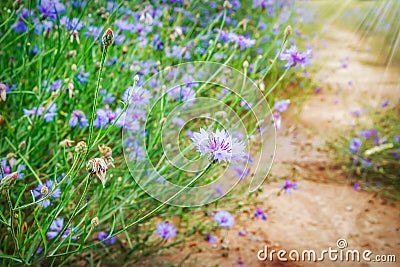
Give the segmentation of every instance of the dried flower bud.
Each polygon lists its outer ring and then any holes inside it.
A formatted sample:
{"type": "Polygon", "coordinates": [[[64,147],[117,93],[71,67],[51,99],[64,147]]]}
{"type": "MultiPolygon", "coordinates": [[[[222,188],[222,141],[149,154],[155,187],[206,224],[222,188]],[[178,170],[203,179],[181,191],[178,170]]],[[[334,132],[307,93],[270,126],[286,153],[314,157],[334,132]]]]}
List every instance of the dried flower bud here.
{"type": "Polygon", "coordinates": [[[100,152],[102,156],[102,159],[106,162],[107,166],[115,167],[113,163],[114,161],[114,160],[112,156],[112,149],[110,147],[106,146],[104,144],[100,147],[99,145],[98,147],[100,152]]]}
{"type": "Polygon", "coordinates": [[[18,176],[18,172],[14,172],[10,174],[5,176],[0,182],[0,190],[3,194],[4,193],[6,189],[7,190],[11,189],[14,185],[18,176]]]}
{"type": "Polygon", "coordinates": [[[139,76],[137,75],[134,76],[134,81],[137,83],[139,80],[139,76]]]}
{"type": "Polygon", "coordinates": [[[249,63],[246,59],[243,63],[243,68],[247,69],[249,67],[249,63]]]}
{"type": "Polygon", "coordinates": [[[72,143],[74,143],[74,141],[68,139],[64,139],[64,140],[60,142],[60,146],[62,147],[69,148],[71,147],[72,143]]]}
{"type": "Polygon", "coordinates": [[[92,227],[96,227],[99,223],[99,221],[98,217],[94,217],[93,219],[92,217],[91,223],[92,227]]]}
{"type": "Polygon", "coordinates": [[[75,149],[76,153],[81,154],[85,154],[87,151],[87,145],[84,141],[80,141],[76,146],[75,149]]]}
{"type": "Polygon", "coordinates": [[[0,126],[4,124],[5,120],[3,116],[1,114],[0,116],[0,126]]]}
{"type": "Polygon", "coordinates": [[[69,82],[67,88],[68,90],[69,98],[72,98],[74,94],[74,85],[71,81],[70,84],[69,82]]]}
{"type": "Polygon", "coordinates": [[[103,144],[102,146],[98,146],[100,152],[103,157],[107,157],[112,155],[112,149],[110,147],[106,146],[103,144]]]}
{"type": "Polygon", "coordinates": [[[112,28],[108,28],[102,37],[102,41],[105,47],[109,47],[114,41],[114,34],[112,30],[110,29],[112,28]]]}
{"type": "Polygon", "coordinates": [[[101,16],[101,15],[105,14],[106,11],[104,7],[100,7],[97,11],[97,15],[101,16]]]}
{"type": "Polygon", "coordinates": [[[124,45],[122,48],[122,53],[125,54],[128,52],[128,46],[124,45]]]}
{"type": "Polygon", "coordinates": [[[19,145],[19,149],[22,150],[24,150],[26,146],[26,141],[22,141],[19,145]]]}
{"type": "Polygon", "coordinates": [[[13,168],[16,162],[15,155],[14,153],[8,153],[6,156],[6,158],[8,161],[11,168],[13,168]]]}
{"type": "Polygon", "coordinates": [[[45,185],[43,185],[41,189],[41,195],[43,196],[47,196],[47,195],[49,192],[49,190],[47,186],[45,185]]]}
{"type": "Polygon", "coordinates": [[[285,41],[292,33],[292,27],[289,25],[285,28],[284,35],[285,41]]]}
{"type": "Polygon", "coordinates": [[[105,183],[106,173],[108,169],[106,162],[101,158],[94,158],[87,162],[86,169],[90,174],[96,174],[96,175],[99,179],[101,182],[103,186],[103,188],[105,187],[105,183]]]}
{"type": "Polygon", "coordinates": [[[72,64],[71,66],[71,70],[74,71],[78,70],[77,69],[77,65],[76,64],[72,64]]]}
{"type": "Polygon", "coordinates": [[[6,100],[6,92],[7,88],[5,84],[0,83],[0,103],[3,102],[7,101],[6,100]]]}
{"type": "Polygon", "coordinates": [[[223,7],[226,9],[231,9],[232,7],[231,3],[227,0],[225,0],[223,4],[223,7]]]}

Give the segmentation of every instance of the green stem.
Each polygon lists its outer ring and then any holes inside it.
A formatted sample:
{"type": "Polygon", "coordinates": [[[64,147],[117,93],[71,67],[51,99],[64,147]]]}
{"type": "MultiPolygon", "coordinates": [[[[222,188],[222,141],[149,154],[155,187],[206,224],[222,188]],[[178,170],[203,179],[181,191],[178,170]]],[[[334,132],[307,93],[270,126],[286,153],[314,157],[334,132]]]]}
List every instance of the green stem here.
{"type": "MultiPolygon", "coordinates": [[[[104,64],[106,55],[107,53],[107,47],[105,46],[102,53],[101,63],[100,66],[99,73],[96,86],[94,100],[92,110],[91,118],[89,128],[89,136],[88,141],[87,143],[89,148],[91,147],[92,138],[93,132],[94,123],[96,112],[97,105],[98,103],[98,99],[100,88],[101,78],[104,64]]],[[[90,150],[91,149],[88,149],[88,151],[86,153],[85,158],[86,158],[90,150]]]]}
{"type": "Polygon", "coordinates": [[[186,189],[193,184],[201,177],[211,168],[212,164],[211,162],[204,170],[191,180],[188,184],[183,187],[176,193],[170,197],[170,198],[163,202],[158,206],[145,215],[124,227],[118,231],[114,233],[108,235],[108,237],[101,241],[96,242],[91,244],[91,245],[81,248],[81,247],[76,250],[62,253],[58,254],[53,254],[48,257],[58,257],[67,255],[81,251],[95,246],[103,242],[112,238],[125,231],[131,227],[139,223],[148,218],[163,207],[181,193],[186,189]]]}

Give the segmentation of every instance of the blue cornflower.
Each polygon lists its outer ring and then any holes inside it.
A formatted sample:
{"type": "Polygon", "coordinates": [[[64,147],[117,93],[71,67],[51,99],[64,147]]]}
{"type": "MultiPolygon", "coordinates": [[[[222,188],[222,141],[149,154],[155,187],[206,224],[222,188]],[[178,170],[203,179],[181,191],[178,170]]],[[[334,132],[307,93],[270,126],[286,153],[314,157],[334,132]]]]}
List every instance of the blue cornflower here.
{"type": "Polygon", "coordinates": [[[286,180],[285,183],[280,186],[281,187],[279,188],[284,190],[284,193],[288,193],[290,194],[292,189],[297,191],[298,187],[297,183],[294,182],[290,180],[286,180]]]}
{"type": "Polygon", "coordinates": [[[220,227],[225,228],[229,228],[233,226],[235,221],[233,217],[230,213],[226,211],[221,210],[214,214],[214,220],[220,227]]]}
{"type": "Polygon", "coordinates": [[[211,233],[207,233],[207,236],[206,237],[209,244],[214,244],[218,241],[217,240],[215,236],[210,234],[211,233]]]}
{"type": "Polygon", "coordinates": [[[13,30],[19,33],[23,33],[27,31],[28,29],[28,28],[25,23],[23,18],[21,16],[16,23],[12,25],[13,30]]]}
{"type": "Polygon", "coordinates": [[[199,133],[194,133],[192,140],[196,147],[198,152],[200,152],[202,156],[209,155],[210,160],[222,162],[220,161],[246,161],[247,154],[245,144],[237,139],[233,137],[225,130],[221,130],[217,129],[216,132],[209,132],[201,128],[199,133]]]}
{"type": "Polygon", "coordinates": [[[172,121],[176,126],[180,127],[185,125],[186,121],[183,119],[179,117],[174,117],[172,121]]]}
{"type": "MultiPolygon", "coordinates": [[[[98,240],[101,241],[105,240],[109,235],[110,234],[103,231],[101,231],[98,235],[98,240]]],[[[114,244],[117,240],[117,236],[113,236],[113,237],[105,241],[104,242],[105,246],[106,245],[114,244]]]]}
{"type": "Polygon", "coordinates": [[[274,105],[274,109],[280,112],[284,112],[288,107],[290,103],[290,100],[278,100],[280,101],[276,101],[274,105]]]}
{"type": "Polygon", "coordinates": [[[254,214],[255,214],[255,216],[257,219],[260,218],[263,220],[267,220],[267,217],[264,212],[261,208],[256,208],[256,210],[254,214]]]}
{"type": "Polygon", "coordinates": [[[82,71],[77,75],[76,79],[77,78],[80,83],[86,83],[88,82],[88,78],[90,74],[90,72],[86,72],[82,71]]]}
{"type": "Polygon", "coordinates": [[[285,66],[286,67],[288,68],[298,66],[296,65],[301,65],[302,68],[304,68],[311,63],[309,60],[311,57],[311,50],[307,50],[306,52],[299,52],[296,46],[297,45],[293,45],[288,49],[284,50],[281,54],[279,58],[282,60],[286,60],[287,62],[285,66]]]}
{"type": "Polygon", "coordinates": [[[87,119],[83,111],[78,110],[74,110],[71,117],[69,121],[69,125],[72,127],[76,127],[76,126],[79,121],[79,126],[80,128],[89,126],[88,120],[87,119]]]}
{"type": "Polygon", "coordinates": [[[59,0],[41,0],[40,3],[41,4],[37,7],[40,12],[42,13],[45,18],[49,18],[53,20],[55,20],[59,14],[64,13],[66,10],[66,8],[64,4],[59,2],[59,0]]]}
{"type": "Polygon", "coordinates": [[[103,30],[103,28],[102,26],[98,27],[94,26],[89,26],[88,25],[87,30],[84,34],[85,37],[93,36],[93,39],[96,40],[100,38],[102,34],[103,30]]]}
{"type": "Polygon", "coordinates": [[[349,145],[350,151],[351,153],[355,153],[355,152],[359,151],[360,147],[361,147],[362,143],[361,139],[357,138],[353,138],[355,139],[351,140],[349,145]]]}
{"type": "MultiPolygon", "coordinates": [[[[39,200],[46,196],[54,189],[55,185],[55,183],[54,182],[50,180],[45,180],[47,181],[43,184],[39,184],[33,191],[33,194],[35,198],[39,198],[39,200]],[[47,192],[44,196],[43,193],[43,187],[46,186],[47,188],[47,192]]],[[[61,190],[58,186],[52,194],[51,197],[54,198],[59,198],[61,195],[61,190]]],[[[49,206],[50,206],[51,202],[49,198],[48,198],[43,201],[39,203],[37,204],[45,208],[49,206]]]]}
{"type": "MultiPolygon", "coordinates": [[[[49,230],[46,235],[49,239],[53,239],[60,233],[64,226],[64,218],[56,218],[51,224],[49,230]]],[[[70,231],[75,232],[77,229],[72,228],[72,225],[69,225],[69,226],[64,232],[61,237],[63,239],[64,239],[72,232],[70,231]]],[[[76,236],[72,236],[71,238],[72,240],[76,240],[76,236]]]]}
{"type": "Polygon", "coordinates": [[[71,31],[74,30],[78,31],[81,30],[84,26],[83,22],[80,21],[79,18],[74,18],[70,19],[66,16],[63,16],[60,20],[60,25],[64,25],[66,28],[66,29],[71,31]]]}
{"type": "Polygon", "coordinates": [[[375,135],[378,135],[378,131],[376,129],[372,129],[370,130],[364,130],[360,131],[360,136],[364,138],[365,139],[369,138],[375,135]]]}
{"type": "Polygon", "coordinates": [[[156,227],[156,229],[157,235],[164,239],[168,239],[174,237],[177,233],[177,231],[173,224],[172,224],[165,222],[160,222],[156,227]]]}

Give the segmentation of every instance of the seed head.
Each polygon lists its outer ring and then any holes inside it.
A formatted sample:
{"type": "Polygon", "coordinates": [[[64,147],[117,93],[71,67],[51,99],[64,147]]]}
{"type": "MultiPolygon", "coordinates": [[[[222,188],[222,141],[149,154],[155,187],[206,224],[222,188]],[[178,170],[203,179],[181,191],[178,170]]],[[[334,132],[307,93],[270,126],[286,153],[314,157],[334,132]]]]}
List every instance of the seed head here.
{"type": "Polygon", "coordinates": [[[232,8],[232,4],[227,0],[225,0],[223,4],[223,7],[226,9],[231,9],[232,8]]]}
{"type": "Polygon", "coordinates": [[[85,154],[87,151],[87,145],[84,141],[80,141],[76,146],[75,149],[76,153],[81,154],[85,154]]]}
{"type": "Polygon", "coordinates": [[[287,40],[287,39],[292,33],[292,27],[289,25],[285,28],[284,35],[285,40],[287,40]]]}
{"type": "Polygon", "coordinates": [[[109,47],[114,41],[114,34],[112,30],[110,29],[112,28],[108,28],[102,37],[102,41],[105,47],[109,47]]]}
{"type": "Polygon", "coordinates": [[[4,177],[0,182],[0,189],[1,193],[3,193],[7,190],[11,189],[14,185],[18,176],[18,172],[14,172],[4,177]]]}
{"type": "Polygon", "coordinates": [[[72,143],[74,143],[74,141],[68,139],[64,139],[64,140],[60,142],[60,146],[62,147],[69,148],[71,147],[72,143]]]}
{"type": "Polygon", "coordinates": [[[7,88],[5,84],[0,83],[0,103],[3,102],[7,101],[6,100],[6,92],[7,88]]]}
{"type": "Polygon", "coordinates": [[[49,190],[47,186],[46,185],[43,185],[42,189],[41,187],[41,195],[43,196],[47,196],[47,195],[49,192],[49,190]]]}
{"type": "Polygon", "coordinates": [[[92,217],[91,224],[93,228],[97,226],[99,224],[99,220],[98,217],[94,217],[93,219],[92,217]]]}
{"type": "Polygon", "coordinates": [[[112,156],[112,149],[110,147],[106,146],[104,144],[100,147],[99,145],[98,147],[100,152],[102,156],[102,159],[106,162],[107,166],[115,167],[113,163],[114,161],[114,160],[112,156]]]}
{"type": "Polygon", "coordinates": [[[96,174],[96,175],[99,179],[101,182],[103,186],[103,188],[105,187],[105,183],[106,173],[108,169],[106,162],[101,158],[94,158],[87,162],[86,169],[90,174],[96,174]]]}

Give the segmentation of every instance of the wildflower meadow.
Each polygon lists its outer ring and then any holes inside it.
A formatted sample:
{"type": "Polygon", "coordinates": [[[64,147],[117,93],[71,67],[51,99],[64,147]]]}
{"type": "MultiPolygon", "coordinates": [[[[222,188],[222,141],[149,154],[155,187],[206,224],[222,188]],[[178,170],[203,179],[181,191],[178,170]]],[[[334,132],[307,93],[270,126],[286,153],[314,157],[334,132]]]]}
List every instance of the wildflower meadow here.
{"type": "Polygon", "coordinates": [[[366,1],[330,2],[282,0],[230,0],[218,1],[172,0],[124,1],[19,0],[3,2],[0,15],[0,164],[0,263],[5,266],[264,266],[266,258],[270,265],[310,266],[321,260],[339,267],[341,262],[330,259],[306,260],[299,255],[287,259],[260,257],[266,245],[273,249],[323,249],[334,246],[360,249],[366,247],[395,267],[399,246],[400,155],[399,26],[396,22],[400,9],[398,1],[370,3],[366,1]],[[368,226],[355,219],[365,217],[375,233],[364,240],[368,226]],[[345,229],[361,229],[352,235],[345,229]],[[378,236],[386,245],[374,243],[378,236]]]}

